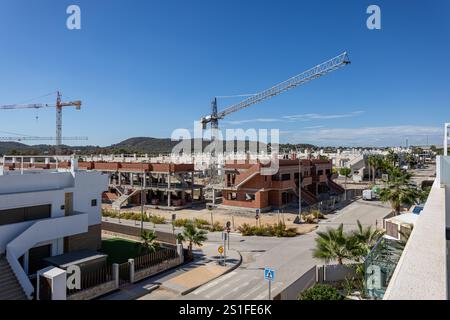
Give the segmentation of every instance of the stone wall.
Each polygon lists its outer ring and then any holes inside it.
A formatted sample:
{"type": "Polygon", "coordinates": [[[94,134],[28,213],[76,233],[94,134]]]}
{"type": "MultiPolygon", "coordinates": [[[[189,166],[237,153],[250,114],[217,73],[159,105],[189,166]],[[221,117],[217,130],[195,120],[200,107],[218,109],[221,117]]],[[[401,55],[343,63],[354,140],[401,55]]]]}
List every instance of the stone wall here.
{"type": "Polygon", "coordinates": [[[178,257],[170,260],[167,260],[155,266],[141,270],[137,271],[135,271],[134,276],[134,282],[136,282],[153,275],[171,268],[178,266],[180,263],[180,258],[178,257]]]}
{"type": "Polygon", "coordinates": [[[71,295],[67,296],[67,300],[89,300],[94,299],[100,296],[115,290],[119,288],[116,286],[116,282],[117,281],[114,280],[107,282],[97,286],[75,293],[71,295]]]}

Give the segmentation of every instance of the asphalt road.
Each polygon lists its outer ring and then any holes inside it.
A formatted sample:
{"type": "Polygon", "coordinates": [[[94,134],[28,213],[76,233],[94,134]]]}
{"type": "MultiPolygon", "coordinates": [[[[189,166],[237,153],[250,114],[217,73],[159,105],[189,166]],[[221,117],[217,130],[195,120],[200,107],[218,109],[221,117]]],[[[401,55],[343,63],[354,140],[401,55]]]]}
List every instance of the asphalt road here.
{"type": "MultiPolygon", "coordinates": [[[[232,272],[217,279],[181,298],[186,299],[212,300],[235,299],[246,299],[255,300],[268,299],[268,284],[263,278],[263,268],[269,267],[275,270],[275,280],[272,285],[272,296],[274,296],[312,267],[320,262],[312,257],[312,251],[315,246],[316,231],[298,237],[281,239],[258,237],[245,237],[235,234],[231,236],[230,246],[240,251],[243,257],[243,262],[241,266],[232,272]]],[[[320,224],[318,230],[324,230],[328,227],[335,227],[343,222],[345,230],[350,230],[356,228],[356,220],[359,219],[363,225],[374,225],[381,222],[383,217],[390,212],[389,206],[376,201],[367,202],[362,200],[358,200],[339,211],[320,224]]],[[[208,245],[219,245],[220,241],[219,234],[210,234],[208,245]]]]}

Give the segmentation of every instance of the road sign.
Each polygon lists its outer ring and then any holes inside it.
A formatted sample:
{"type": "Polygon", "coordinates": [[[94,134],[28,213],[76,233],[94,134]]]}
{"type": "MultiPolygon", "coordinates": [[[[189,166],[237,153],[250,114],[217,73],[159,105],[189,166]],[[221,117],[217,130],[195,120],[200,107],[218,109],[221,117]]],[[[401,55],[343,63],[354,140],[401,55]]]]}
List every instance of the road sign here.
{"type": "Polygon", "coordinates": [[[269,268],[265,268],[264,271],[264,276],[265,280],[272,281],[273,281],[275,276],[275,272],[274,270],[269,268]]]}
{"type": "Polygon", "coordinates": [[[230,228],[231,224],[231,222],[229,221],[227,221],[226,226],[228,228],[230,228]]]}
{"type": "Polygon", "coordinates": [[[256,217],[257,221],[259,219],[260,209],[256,209],[255,219],[256,217]]]}
{"type": "Polygon", "coordinates": [[[218,248],[218,252],[221,254],[223,254],[224,250],[224,247],[223,246],[219,246],[218,248]]]}

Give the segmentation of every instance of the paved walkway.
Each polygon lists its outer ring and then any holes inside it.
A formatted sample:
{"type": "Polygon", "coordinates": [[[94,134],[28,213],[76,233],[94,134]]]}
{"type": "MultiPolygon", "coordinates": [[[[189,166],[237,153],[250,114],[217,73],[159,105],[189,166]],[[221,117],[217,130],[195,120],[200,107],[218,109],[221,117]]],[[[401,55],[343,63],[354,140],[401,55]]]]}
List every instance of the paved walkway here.
{"type": "Polygon", "coordinates": [[[231,271],[240,265],[242,259],[238,251],[234,250],[229,251],[226,261],[226,266],[221,265],[220,257],[215,252],[216,246],[206,246],[200,250],[195,251],[196,260],[192,262],[141,281],[122,288],[118,291],[101,298],[101,300],[134,300],[138,299],[146,300],[175,299],[194,290],[200,286],[221,276],[231,271]]]}

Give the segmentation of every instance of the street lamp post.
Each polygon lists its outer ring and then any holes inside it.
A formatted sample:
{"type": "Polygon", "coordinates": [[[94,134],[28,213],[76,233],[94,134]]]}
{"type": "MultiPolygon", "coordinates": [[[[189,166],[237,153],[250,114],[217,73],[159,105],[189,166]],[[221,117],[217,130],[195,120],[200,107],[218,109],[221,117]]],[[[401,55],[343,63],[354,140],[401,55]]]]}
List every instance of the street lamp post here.
{"type": "Polygon", "coordinates": [[[143,226],[144,218],[143,220],[144,212],[144,183],[145,175],[143,165],[142,163],[142,174],[141,191],[141,234],[142,234],[144,229],[143,226]]]}

